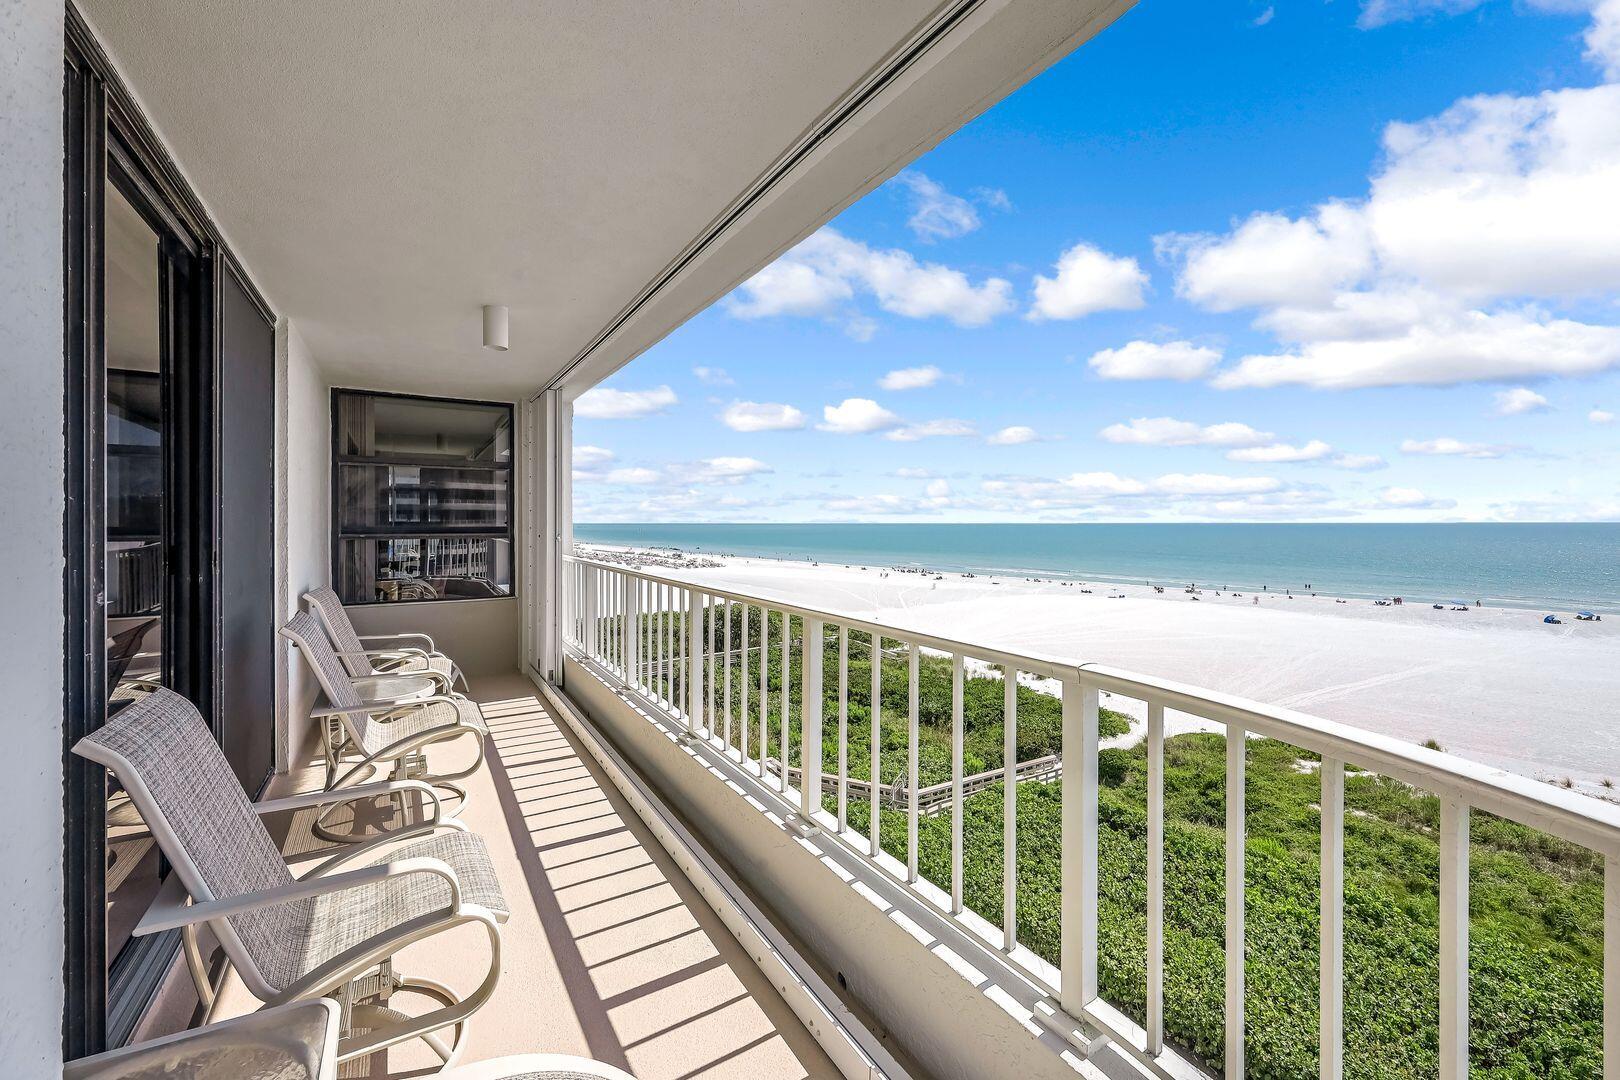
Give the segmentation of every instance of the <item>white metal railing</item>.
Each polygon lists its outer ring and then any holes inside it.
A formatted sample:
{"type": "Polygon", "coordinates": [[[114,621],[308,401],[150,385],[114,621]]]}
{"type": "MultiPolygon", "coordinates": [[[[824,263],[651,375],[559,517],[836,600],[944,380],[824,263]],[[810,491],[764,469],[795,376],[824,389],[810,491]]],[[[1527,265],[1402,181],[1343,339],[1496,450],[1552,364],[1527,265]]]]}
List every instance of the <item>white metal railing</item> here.
{"type": "MultiPolygon", "coordinates": [[[[988,935],[963,902],[963,680],[968,658],[1000,668],[1004,683],[1003,912],[996,945],[1004,957],[1051,990],[1066,1017],[1086,1021],[1156,1076],[1185,1075],[1185,1063],[1166,1049],[1164,1000],[1165,710],[1224,724],[1226,731],[1225,838],[1225,1076],[1244,1075],[1246,736],[1270,737],[1321,757],[1319,1076],[1336,1080],[1343,1069],[1345,768],[1354,767],[1401,781],[1439,797],[1439,1065],[1443,1080],[1468,1076],[1468,878],[1470,810],[1497,815],[1593,850],[1604,858],[1603,1076],[1620,1080],[1620,807],[1460,758],[1287,709],[1106,667],[989,647],[568,555],[562,588],[564,643],[681,725],[688,736],[716,742],[736,765],[771,785],[805,823],[819,824],[867,857],[876,868],[926,894],[918,874],[919,785],[919,664],[922,651],[950,656],[952,677],[950,810],[952,817],[948,915],[983,942],[988,935]],[[1146,1024],[1139,1028],[1098,996],[1098,769],[1100,696],[1103,692],[1145,703],[1147,780],[1146,1024]],[[1056,980],[1017,940],[1017,804],[1010,792],[1031,763],[1017,763],[1018,674],[1057,680],[1062,703],[1060,963],[1056,980]],[[880,776],[881,734],[873,707],[869,777],[853,783],[848,775],[849,658],[860,644],[907,660],[907,759],[903,785],[907,843],[903,868],[882,852],[879,824],[886,791],[880,776]],[[788,696],[796,675],[803,703],[823,701],[823,627],[837,627],[837,772],[828,784],[820,752],[802,754],[793,768],[788,696]],[[868,803],[869,832],[857,841],[848,825],[851,789],[868,803]],[[768,678],[773,645],[781,673],[774,710],[768,678]],[[732,672],[740,668],[738,730],[733,732],[732,672]],[[836,813],[821,809],[821,792],[835,791],[836,813]],[[750,663],[757,673],[757,697],[750,703],[750,663]],[[796,672],[790,654],[795,636],[802,642],[796,672]]],[[[803,709],[798,747],[822,747],[823,709],[803,709]]],[[[882,701],[883,664],[874,662],[869,702],[882,701]]]]}

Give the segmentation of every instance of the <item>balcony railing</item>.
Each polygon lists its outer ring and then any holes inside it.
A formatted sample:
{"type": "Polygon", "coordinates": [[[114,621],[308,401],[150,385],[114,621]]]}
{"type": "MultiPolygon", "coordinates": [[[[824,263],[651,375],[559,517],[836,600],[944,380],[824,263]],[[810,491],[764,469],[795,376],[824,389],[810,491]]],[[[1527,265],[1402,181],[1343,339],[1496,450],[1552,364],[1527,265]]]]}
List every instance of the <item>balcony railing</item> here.
{"type": "MultiPolygon", "coordinates": [[[[1229,1078],[1245,1075],[1246,915],[1256,889],[1246,878],[1246,778],[1253,740],[1272,739],[1302,752],[1299,772],[1319,772],[1320,866],[1317,911],[1317,1067],[1323,1079],[1343,1076],[1345,1061],[1346,769],[1437,797],[1438,824],[1405,823],[1438,844],[1438,1007],[1433,1054],[1441,1078],[1465,1078],[1470,1072],[1470,818],[1503,819],[1556,838],[1601,870],[1602,1005],[1594,1005],[1604,1078],[1620,1080],[1620,806],[1440,752],[1286,709],[1093,664],[1009,651],[569,556],[563,584],[565,645],[668,719],[770,788],[802,828],[819,827],[939,909],[966,936],[994,950],[1054,996],[1057,1009],[1117,1046],[1153,1076],[1188,1076],[1187,1039],[1166,1027],[1166,712],[1183,714],[1224,728],[1223,1026],[1221,1045],[1203,1054],[1229,1078]],[[1144,994],[1132,1017],[1099,994],[1099,733],[1104,695],[1136,702],[1145,716],[1144,994]],[[1000,926],[964,905],[964,800],[984,785],[984,775],[964,776],[964,684],[969,671],[1002,679],[1000,926]],[[1057,965],[1021,940],[1019,919],[1019,780],[1061,784],[1061,852],[1057,965]],[[920,783],[920,712],[925,658],[936,676],[949,664],[949,782],[920,783]],[[1039,701],[1020,691],[1020,675],[1054,684],[1061,704],[1061,744],[1053,761],[1019,760],[1019,710],[1039,701]],[[935,889],[920,872],[919,831],[942,793],[949,822],[949,865],[935,889]],[[882,704],[904,667],[906,734],[902,771],[886,784],[882,704]],[[868,745],[851,747],[851,703],[867,706],[868,745]],[[871,687],[851,689],[850,665],[866,656],[871,687]],[[852,776],[851,755],[865,752],[867,766],[852,776]],[[882,826],[904,815],[904,837],[882,826]],[[830,748],[823,736],[827,724],[837,724],[830,748]]],[[[1600,1052],[1590,1045],[1570,1075],[1594,1075],[1600,1052]]],[[[1133,957],[1112,956],[1114,968],[1133,957]]]]}

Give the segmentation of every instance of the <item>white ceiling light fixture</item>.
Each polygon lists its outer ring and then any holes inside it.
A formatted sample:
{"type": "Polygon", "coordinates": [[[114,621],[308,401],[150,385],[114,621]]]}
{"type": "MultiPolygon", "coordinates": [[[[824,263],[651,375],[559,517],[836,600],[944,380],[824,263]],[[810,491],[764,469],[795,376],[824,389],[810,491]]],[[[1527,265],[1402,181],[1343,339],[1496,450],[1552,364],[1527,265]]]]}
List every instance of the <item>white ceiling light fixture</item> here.
{"type": "Polygon", "coordinates": [[[508,307],[503,305],[484,305],[482,309],[483,325],[483,347],[503,352],[508,350],[508,307]]]}

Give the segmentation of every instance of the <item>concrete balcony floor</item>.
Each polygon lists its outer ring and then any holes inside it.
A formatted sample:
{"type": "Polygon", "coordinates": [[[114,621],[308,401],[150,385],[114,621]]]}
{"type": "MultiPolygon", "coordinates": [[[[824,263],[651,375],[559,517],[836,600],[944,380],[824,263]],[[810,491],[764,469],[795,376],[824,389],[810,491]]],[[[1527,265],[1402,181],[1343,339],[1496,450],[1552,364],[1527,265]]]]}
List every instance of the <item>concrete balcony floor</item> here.
{"type": "MultiPolygon", "coordinates": [[[[491,729],[487,768],[465,781],[471,797],[461,819],[486,839],[513,912],[503,931],[503,976],[492,1000],[472,1018],[463,1063],[523,1052],[571,1053],[607,1061],[642,1079],[831,1077],[837,1074],[829,1060],[658,843],[543,704],[531,682],[515,674],[472,681],[491,729]]],[[[462,929],[405,949],[395,960],[398,971],[439,980],[464,993],[478,984],[487,963],[487,948],[477,928],[462,929]]],[[[418,1042],[344,1067],[344,1077],[420,1076],[438,1061],[418,1042]]],[[[180,965],[137,1037],[149,1037],[185,1025],[196,1000],[180,965]]],[[[330,850],[309,832],[309,811],[270,824],[289,857],[315,859],[330,850]]],[[[232,974],[226,983],[220,1018],[253,1010],[258,1004],[232,974]]],[[[268,795],[319,788],[319,764],[275,780],[268,795]]],[[[401,995],[394,1007],[417,1012],[417,1003],[401,995]]],[[[465,750],[443,750],[445,766],[465,750]]]]}

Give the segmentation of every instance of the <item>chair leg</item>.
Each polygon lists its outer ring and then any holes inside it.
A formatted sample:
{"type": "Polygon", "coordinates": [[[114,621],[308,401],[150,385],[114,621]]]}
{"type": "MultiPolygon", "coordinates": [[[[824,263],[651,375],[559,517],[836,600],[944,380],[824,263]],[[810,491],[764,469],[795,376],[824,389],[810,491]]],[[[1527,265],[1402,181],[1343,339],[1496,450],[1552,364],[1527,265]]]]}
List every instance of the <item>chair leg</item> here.
{"type": "Polygon", "coordinates": [[[339,1064],[368,1056],[413,1039],[422,1039],[442,1061],[441,1069],[453,1068],[465,1046],[466,1019],[483,1006],[492,994],[500,974],[500,931],[492,917],[480,915],[468,920],[483,923],[488,934],[491,950],[489,967],[479,987],[463,999],[447,987],[431,980],[398,976],[388,964],[343,987],[351,994],[354,984],[384,975],[378,994],[415,993],[440,1002],[441,1007],[419,1016],[409,1016],[374,998],[353,1005],[341,1031],[337,1060],[339,1064]],[[447,1043],[439,1034],[447,1028],[453,1029],[447,1043]]]}

